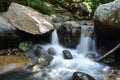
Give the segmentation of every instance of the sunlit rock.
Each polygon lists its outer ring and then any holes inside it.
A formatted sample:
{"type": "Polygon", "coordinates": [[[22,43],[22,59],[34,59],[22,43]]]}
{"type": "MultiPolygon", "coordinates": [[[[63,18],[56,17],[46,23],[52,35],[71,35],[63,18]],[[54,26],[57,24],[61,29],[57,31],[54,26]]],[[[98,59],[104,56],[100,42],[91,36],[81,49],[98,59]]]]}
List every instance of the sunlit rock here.
{"type": "Polygon", "coordinates": [[[72,80],[96,80],[94,78],[89,75],[85,73],[79,72],[74,72],[73,75],[72,80]]]}
{"type": "Polygon", "coordinates": [[[39,67],[42,68],[43,68],[49,65],[53,58],[53,57],[48,54],[43,54],[38,58],[37,63],[38,65],[39,63],[39,67]]]}
{"type": "Polygon", "coordinates": [[[115,1],[105,4],[100,5],[96,10],[95,12],[94,19],[95,24],[95,28],[97,31],[96,32],[100,34],[98,35],[104,35],[109,36],[113,37],[111,36],[116,36],[120,37],[120,34],[118,34],[120,31],[120,24],[119,26],[120,22],[120,0],[115,0],[115,1]]]}
{"type": "Polygon", "coordinates": [[[25,63],[26,65],[29,61],[28,58],[23,57],[19,56],[15,56],[11,55],[9,56],[0,56],[0,74],[4,74],[10,72],[16,71],[24,68],[25,67],[25,63]]]}
{"type": "Polygon", "coordinates": [[[39,66],[40,65],[35,65],[34,67],[33,65],[32,71],[40,71],[41,70],[39,66]]]}
{"type": "Polygon", "coordinates": [[[13,25],[17,28],[22,31],[24,31],[31,34],[43,34],[50,31],[51,30],[55,29],[54,28],[51,22],[50,22],[48,17],[40,13],[29,7],[21,5],[16,3],[12,3],[9,8],[7,12],[7,20],[13,25]]]}
{"type": "Polygon", "coordinates": [[[70,51],[68,50],[63,50],[63,55],[64,59],[72,59],[73,57],[70,51]]]}

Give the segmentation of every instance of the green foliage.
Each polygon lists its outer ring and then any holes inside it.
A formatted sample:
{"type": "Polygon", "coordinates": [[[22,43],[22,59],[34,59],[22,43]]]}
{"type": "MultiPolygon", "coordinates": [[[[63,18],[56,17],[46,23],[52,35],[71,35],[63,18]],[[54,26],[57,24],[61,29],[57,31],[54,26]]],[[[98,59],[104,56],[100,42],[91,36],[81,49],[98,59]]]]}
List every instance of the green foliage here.
{"type": "Polygon", "coordinates": [[[107,3],[113,1],[115,0],[84,0],[83,2],[88,8],[91,13],[93,11],[101,4],[107,3]]]}
{"type": "Polygon", "coordinates": [[[45,0],[47,1],[54,4],[57,3],[58,3],[63,6],[67,6],[65,5],[73,3],[83,2],[88,8],[90,12],[92,12],[101,4],[107,3],[115,0],[45,0]]]}
{"type": "Polygon", "coordinates": [[[32,42],[30,41],[26,41],[28,42],[21,42],[18,47],[19,47],[19,49],[25,52],[29,51],[30,47],[32,46],[32,42]]]}
{"type": "Polygon", "coordinates": [[[53,9],[50,7],[46,6],[44,0],[28,0],[28,5],[35,9],[44,14],[50,15],[54,13],[53,9]]]}

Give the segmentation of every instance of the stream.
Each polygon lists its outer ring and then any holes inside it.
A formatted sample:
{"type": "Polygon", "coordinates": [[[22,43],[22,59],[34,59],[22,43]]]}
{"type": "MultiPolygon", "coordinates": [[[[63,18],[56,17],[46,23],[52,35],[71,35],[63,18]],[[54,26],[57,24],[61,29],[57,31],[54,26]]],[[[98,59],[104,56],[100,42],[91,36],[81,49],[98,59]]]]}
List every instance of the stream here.
{"type": "MultiPolygon", "coordinates": [[[[15,73],[12,73],[0,76],[0,80],[72,80],[72,76],[74,72],[82,72],[88,74],[94,78],[96,80],[104,80],[104,78],[105,70],[107,66],[104,65],[93,61],[93,58],[100,55],[96,52],[95,39],[95,35],[92,36],[92,37],[87,33],[91,33],[94,29],[93,27],[84,25],[86,26],[82,26],[81,37],[78,46],[77,45],[76,49],[65,48],[64,46],[60,45],[59,41],[58,40],[57,32],[58,31],[54,30],[51,37],[51,43],[44,45],[41,46],[47,51],[50,47],[51,47],[55,49],[56,53],[57,54],[53,55],[53,59],[49,65],[42,70],[40,71],[34,72],[30,72],[23,70],[24,71],[19,71],[15,73]],[[70,51],[73,58],[71,59],[64,59],[63,54],[62,54],[64,49],[70,51]]],[[[85,79],[83,80],[87,80],[89,79],[85,79]]]]}

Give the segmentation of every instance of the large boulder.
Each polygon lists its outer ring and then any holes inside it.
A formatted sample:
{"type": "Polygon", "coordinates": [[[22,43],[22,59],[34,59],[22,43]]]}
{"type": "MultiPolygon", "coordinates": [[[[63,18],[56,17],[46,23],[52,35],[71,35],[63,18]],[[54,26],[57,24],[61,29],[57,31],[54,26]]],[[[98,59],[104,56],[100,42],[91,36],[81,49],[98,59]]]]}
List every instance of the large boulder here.
{"type": "Polygon", "coordinates": [[[102,45],[108,46],[108,49],[112,48],[114,46],[118,43],[120,42],[120,33],[119,35],[120,29],[120,24],[119,26],[120,22],[120,0],[115,0],[115,1],[105,4],[101,5],[96,9],[94,17],[95,27],[95,28],[97,35],[98,46],[102,46],[100,45],[104,46],[102,45]]]}
{"type": "Polygon", "coordinates": [[[12,3],[9,8],[7,14],[7,20],[13,25],[17,28],[22,31],[24,31],[31,34],[43,34],[49,32],[49,31],[54,29],[54,28],[51,22],[50,22],[48,17],[40,13],[29,7],[21,5],[16,3],[12,3]]]}
{"type": "MultiPolygon", "coordinates": [[[[120,24],[119,26],[120,22],[120,0],[115,0],[115,1],[105,4],[99,6],[96,10],[94,16],[95,28],[97,36],[97,43],[98,51],[101,53],[105,53],[116,46],[119,42],[120,44],[120,24]]],[[[119,56],[120,58],[119,52],[120,54],[120,50],[117,51],[113,53],[117,53],[115,55],[115,60],[117,61],[115,61],[117,65],[119,64],[120,66],[119,60],[120,60],[119,56]]]]}
{"type": "Polygon", "coordinates": [[[0,56],[0,74],[4,74],[10,72],[11,72],[22,69],[25,67],[25,63],[26,65],[29,61],[30,60],[24,57],[18,56],[9,55],[11,56],[0,56]]]}
{"type": "Polygon", "coordinates": [[[19,34],[16,32],[16,28],[15,28],[9,23],[8,23],[6,19],[1,16],[0,17],[0,45],[1,43],[0,48],[5,48],[17,46],[21,39],[19,34]],[[11,46],[11,44],[12,44],[12,45],[11,46]]]}
{"type": "Polygon", "coordinates": [[[81,32],[81,27],[79,22],[75,21],[68,21],[64,22],[64,24],[60,26],[58,30],[57,30],[60,43],[65,46],[68,47],[76,47],[79,42],[79,40],[81,32]]]}
{"type": "Polygon", "coordinates": [[[95,12],[94,19],[97,32],[98,30],[100,34],[108,35],[111,36],[115,36],[120,37],[120,34],[116,33],[120,31],[120,24],[119,26],[120,22],[120,0],[114,0],[116,1],[105,4],[99,6],[95,12]]]}

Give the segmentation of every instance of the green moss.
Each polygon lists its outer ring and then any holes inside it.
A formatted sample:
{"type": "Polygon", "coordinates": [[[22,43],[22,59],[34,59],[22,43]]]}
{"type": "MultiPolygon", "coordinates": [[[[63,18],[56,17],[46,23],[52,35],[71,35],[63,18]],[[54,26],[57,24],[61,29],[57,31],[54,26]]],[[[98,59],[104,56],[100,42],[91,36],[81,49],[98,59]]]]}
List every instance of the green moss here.
{"type": "Polygon", "coordinates": [[[50,15],[54,13],[54,9],[53,11],[52,7],[50,7],[46,6],[44,0],[28,0],[28,6],[29,6],[35,9],[44,14],[50,15]]]}

